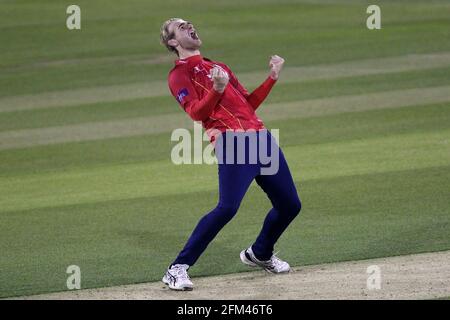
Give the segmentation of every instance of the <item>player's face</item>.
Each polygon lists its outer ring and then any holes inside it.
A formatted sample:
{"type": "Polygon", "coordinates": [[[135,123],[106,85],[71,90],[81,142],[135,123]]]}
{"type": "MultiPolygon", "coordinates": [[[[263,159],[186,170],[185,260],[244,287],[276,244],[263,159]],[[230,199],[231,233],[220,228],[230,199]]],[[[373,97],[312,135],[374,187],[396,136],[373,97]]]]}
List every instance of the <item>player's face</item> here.
{"type": "Polygon", "coordinates": [[[179,45],[184,49],[193,50],[199,49],[202,43],[202,42],[197,33],[195,28],[194,28],[193,24],[188,21],[179,20],[172,23],[170,27],[174,35],[174,39],[178,41],[179,45]]]}

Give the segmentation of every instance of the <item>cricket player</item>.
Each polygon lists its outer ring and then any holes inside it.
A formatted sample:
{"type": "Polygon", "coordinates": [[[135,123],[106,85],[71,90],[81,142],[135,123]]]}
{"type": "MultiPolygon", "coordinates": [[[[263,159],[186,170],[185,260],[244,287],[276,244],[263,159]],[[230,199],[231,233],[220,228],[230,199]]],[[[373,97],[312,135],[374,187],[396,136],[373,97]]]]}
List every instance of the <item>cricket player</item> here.
{"type": "Polygon", "coordinates": [[[212,136],[211,141],[215,143],[215,153],[223,155],[218,165],[219,187],[219,200],[216,207],[201,218],[182,250],[166,271],[162,281],[174,290],[193,290],[193,284],[188,274],[188,270],[197,260],[217,234],[235,215],[246,192],[254,179],[267,195],[273,206],[266,217],[261,230],[254,243],[240,253],[240,260],[248,266],[260,267],[269,272],[276,274],[290,272],[290,265],[273,254],[275,244],[284,231],[301,210],[301,203],[292,177],[282,151],[255,112],[268,95],[278,78],[285,59],[275,55],[269,61],[270,71],[268,77],[260,86],[250,93],[243,87],[227,65],[203,57],[199,50],[202,44],[200,37],[192,23],[179,18],[173,18],[166,21],[161,28],[161,43],[178,56],[175,65],[168,75],[169,89],[184,111],[195,121],[201,122],[206,131],[213,131],[221,133],[212,136]],[[258,143],[258,149],[276,147],[277,171],[271,174],[261,174],[264,164],[258,156],[257,162],[222,161],[225,154],[230,152],[243,153],[246,161],[254,155],[255,151],[249,143],[227,147],[232,140],[226,139],[232,135],[239,136],[251,131],[259,138],[266,138],[267,144],[258,143]]]}

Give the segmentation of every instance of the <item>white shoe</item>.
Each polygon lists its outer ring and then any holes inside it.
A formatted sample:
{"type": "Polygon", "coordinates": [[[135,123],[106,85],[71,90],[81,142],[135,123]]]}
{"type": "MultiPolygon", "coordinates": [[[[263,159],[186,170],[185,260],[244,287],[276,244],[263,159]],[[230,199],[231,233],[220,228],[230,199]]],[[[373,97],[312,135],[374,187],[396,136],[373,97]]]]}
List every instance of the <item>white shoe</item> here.
{"type": "Polygon", "coordinates": [[[258,260],[255,256],[253,252],[251,247],[247,249],[240,252],[240,257],[241,261],[245,264],[249,266],[256,267],[260,267],[267,271],[267,272],[276,274],[281,273],[286,273],[290,271],[290,267],[288,263],[280,259],[276,255],[272,255],[272,256],[269,260],[263,261],[258,260]]]}
{"type": "Polygon", "coordinates": [[[169,288],[173,290],[188,291],[193,290],[193,284],[187,272],[189,265],[183,264],[175,264],[168,268],[162,280],[165,284],[169,286],[169,288]]]}

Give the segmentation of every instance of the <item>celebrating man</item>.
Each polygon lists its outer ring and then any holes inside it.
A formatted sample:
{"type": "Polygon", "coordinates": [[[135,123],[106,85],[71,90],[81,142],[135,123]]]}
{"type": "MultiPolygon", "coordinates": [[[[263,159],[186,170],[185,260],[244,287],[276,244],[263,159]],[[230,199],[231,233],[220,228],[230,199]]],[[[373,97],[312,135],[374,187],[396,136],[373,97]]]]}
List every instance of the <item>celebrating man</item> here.
{"type": "Polygon", "coordinates": [[[240,259],[244,264],[255,267],[260,267],[271,273],[284,273],[290,270],[290,265],[273,254],[274,245],[284,231],[301,210],[301,204],[294,182],[283,154],[261,120],[256,115],[255,111],[265,99],[278,78],[285,60],[275,54],[269,61],[270,73],[266,80],[251,93],[242,86],[232,72],[225,64],[204,58],[199,52],[202,42],[192,23],[178,18],[173,18],[166,21],[161,28],[161,42],[179,58],[170,72],[168,78],[170,91],[187,114],[195,121],[200,121],[207,132],[217,132],[221,134],[211,134],[211,141],[215,143],[216,155],[221,155],[219,162],[219,200],[217,206],[200,220],[183,249],[169,267],[162,279],[172,290],[192,290],[193,286],[187,271],[197,260],[217,234],[234,216],[251,182],[255,180],[267,195],[273,206],[266,217],[259,235],[251,246],[240,253],[240,259]],[[277,171],[266,175],[262,172],[266,163],[253,153],[266,152],[268,148],[277,154],[277,171]],[[233,137],[246,136],[250,133],[259,139],[249,141],[257,141],[255,148],[249,143],[233,145],[233,137]],[[236,153],[243,155],[244,163],[235,160],[236,153]],[[253,162],[248,159],[258,158],[253,162]],[[226,157],[232,152],[232,157],[226,157]]]}

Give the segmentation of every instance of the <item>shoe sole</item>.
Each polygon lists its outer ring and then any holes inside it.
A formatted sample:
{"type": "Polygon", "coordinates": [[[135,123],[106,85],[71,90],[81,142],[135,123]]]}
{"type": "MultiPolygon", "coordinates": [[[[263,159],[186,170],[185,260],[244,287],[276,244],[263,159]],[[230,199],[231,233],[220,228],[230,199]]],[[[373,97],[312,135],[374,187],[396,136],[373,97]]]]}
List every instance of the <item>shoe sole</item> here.
{"type": "Polygon", "coordinates": [[[169,287],[169,289],[176,291],[192,291],[193,289],[193,287],[186,286],[184,287],[175,287],[170,284],[169,281],[167,281],[165,277],[162,280],[163,283],[169,287]]]}

